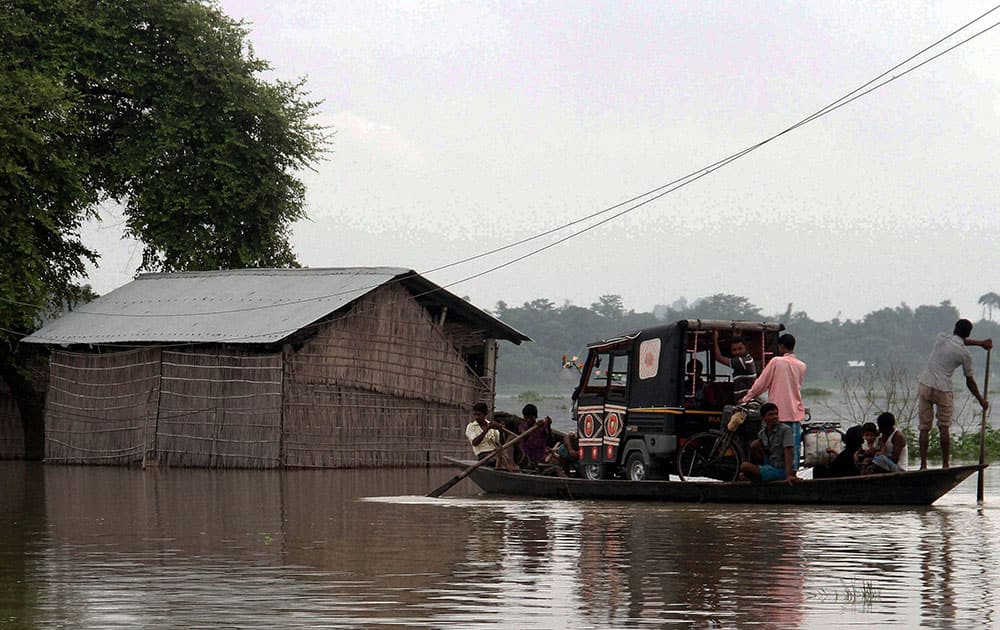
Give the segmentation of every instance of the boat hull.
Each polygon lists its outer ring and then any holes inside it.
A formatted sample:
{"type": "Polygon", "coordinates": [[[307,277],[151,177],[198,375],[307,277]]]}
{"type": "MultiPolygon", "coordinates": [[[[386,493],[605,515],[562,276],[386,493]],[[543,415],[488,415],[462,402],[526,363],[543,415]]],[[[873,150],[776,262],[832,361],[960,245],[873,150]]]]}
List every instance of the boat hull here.
{"type": "MultiPolygon", "coordinates": [[[[865,476],[766,483],[734,482],[600,480],[596,481],[507,472],[485,467],[473,471],[469,477],[488,494],[563,499],[678,502],[803,504],[826,505],[930,505],[984,466],[970,465],[949,468],[865,476]]],[[[448,459],[453,465],[465,468],[475,462],[448,459]]]]}

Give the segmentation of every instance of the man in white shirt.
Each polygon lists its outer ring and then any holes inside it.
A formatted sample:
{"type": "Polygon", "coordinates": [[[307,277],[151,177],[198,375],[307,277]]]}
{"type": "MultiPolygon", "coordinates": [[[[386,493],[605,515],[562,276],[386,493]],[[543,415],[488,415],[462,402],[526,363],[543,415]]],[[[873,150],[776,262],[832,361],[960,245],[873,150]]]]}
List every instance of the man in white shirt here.
{"type": "Polygon", "coordinates": [[[953,399],[952,374],[959,365],[963,366],[967,387],[985,411],[989,404],[980,392],[973,375],[972,360],[966,346],[979,346],[988,350],[992,348],[992,339],[978,340],[969,339],[973,326],[968,319],[960,319],[955,325],[953,334],[939,333],[925,367],[918,377],[919,433],[920,469],[926,469],[929,432],[932,427],[936,409],[942,454],[942,466],[948,469],[950,453],[950,429],[953,413],[953,399]]]}
{"type": "MultiPolygon", "coordinates": [[[[489,409],[486,403],[475,403],[473,410],[473,418],[466,427],[466,436],[470,443],[477,459],[482,460],[501,447],[502,443],[501,432],[504,426],[498,422],[486,420],[489,409]]],[[[502,449],[498,454],[495,461],[495,467],[513,471],[517,470],[506,449],[502,449]]]]}

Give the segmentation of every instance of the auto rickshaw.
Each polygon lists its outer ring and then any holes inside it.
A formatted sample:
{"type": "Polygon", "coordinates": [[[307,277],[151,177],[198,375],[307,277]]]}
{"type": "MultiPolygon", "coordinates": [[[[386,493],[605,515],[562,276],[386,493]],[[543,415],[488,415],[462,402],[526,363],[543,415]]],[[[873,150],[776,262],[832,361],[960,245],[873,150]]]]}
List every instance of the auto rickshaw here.
{"type": "Polygon", "coordinates": [[[589,479],[620,477],[632,480],[662,479],[691,472],[699,451],[709,451],[708,437],[731,433],[718,456],[725,458],[724,466],[700,467],[700,474],[731,482],[761,425],[759,414],[736,406],[731,369],[713,359],[714,336],[718,334],[720,351],[728,356],[730,339],[741,335],[755,362],[758,374],[777,353],[777,339],[784,326],[774,322],[762,322],[690,319],[644,329],[590,344],[587,357],[581,369],[581,381],[572,395],[581,453],[581,473],[589,479]],[[741,422],[729,422],[734,413],[739,413],[741,422]]]}

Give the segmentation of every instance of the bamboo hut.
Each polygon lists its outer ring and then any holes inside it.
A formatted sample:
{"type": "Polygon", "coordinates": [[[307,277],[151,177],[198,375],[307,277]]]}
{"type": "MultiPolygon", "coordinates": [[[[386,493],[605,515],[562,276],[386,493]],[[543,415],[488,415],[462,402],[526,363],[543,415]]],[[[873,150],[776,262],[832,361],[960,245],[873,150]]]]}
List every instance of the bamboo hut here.
{"type": "Polygon", "coordinates": [[[264,269],[141,275],[134,281],[50,323],[23,341],[51,347],[45,418],[45,458],[47,462],[256,468],[291,467],[364,467],[438,464],[443,455],[467,455],[464,427],[474,402],[493,402],[498,339],[520,344],[528,337],[408,269],[378,268],[268,270],[264,269]]]}

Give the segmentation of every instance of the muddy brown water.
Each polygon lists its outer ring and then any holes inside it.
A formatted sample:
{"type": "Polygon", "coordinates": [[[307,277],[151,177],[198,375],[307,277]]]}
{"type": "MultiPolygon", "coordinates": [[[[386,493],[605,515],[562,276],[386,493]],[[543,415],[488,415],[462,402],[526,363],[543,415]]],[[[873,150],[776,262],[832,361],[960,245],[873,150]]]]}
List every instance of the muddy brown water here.
{"type": "Polygon", "coordinates": [[[59,466],[0,461],[0,628],[177,628],[200,627],[255,628],[378,627],[468,628],[743,627],[1000,627],[1000,470],[989,470],[986,505],[976,506],[974,477],[930,508],[893,508],[678,505],[546,501],[484,497],[466,480],[440,500],[421,496],[453,475],[448,469],[353,471],[226,471],[59,466]]]}

